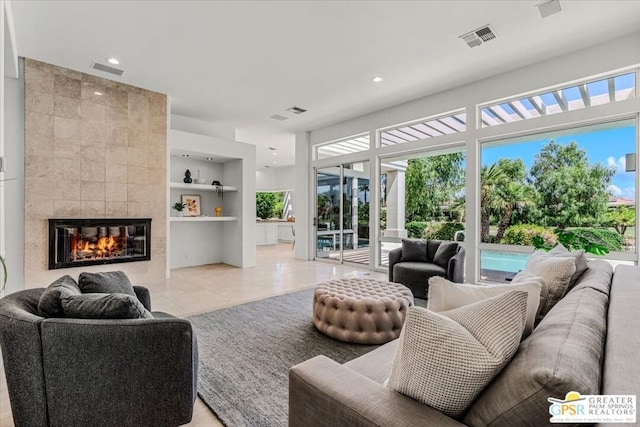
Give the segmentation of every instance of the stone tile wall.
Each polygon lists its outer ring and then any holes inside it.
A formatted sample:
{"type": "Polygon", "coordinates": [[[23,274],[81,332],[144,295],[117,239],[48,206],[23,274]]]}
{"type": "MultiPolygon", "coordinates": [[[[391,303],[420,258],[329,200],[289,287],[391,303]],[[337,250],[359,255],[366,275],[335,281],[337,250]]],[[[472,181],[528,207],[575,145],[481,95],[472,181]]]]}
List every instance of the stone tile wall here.
{"type": "Polygon", "coordinates": [[[82,271],[124,270],[135,282],[142,284],[165,280],[167,201],[166,166],[167,146],[167,95],[149,91],[26,58],[25,64],[25,287],[45,286],[65,273],[76,277],[82,271]],[[152,249],[150,261],[48,271],[48,218],[84,218],[152,217],[152,249]]]}

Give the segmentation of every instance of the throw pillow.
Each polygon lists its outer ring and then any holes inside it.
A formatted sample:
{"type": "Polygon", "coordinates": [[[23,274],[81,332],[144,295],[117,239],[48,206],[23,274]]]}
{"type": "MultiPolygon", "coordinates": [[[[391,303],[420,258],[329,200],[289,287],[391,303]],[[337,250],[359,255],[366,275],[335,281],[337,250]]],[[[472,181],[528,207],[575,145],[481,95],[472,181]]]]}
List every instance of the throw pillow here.
{"type": "Polygon", "coordinates": [[[426,241],[422,240],[408,239],[402,239],[402,251],[401,262],[427,262],[427,245],[426,241]]]}
{"type": "Polygon", "coordinates": [[[588,269],[588,261],[585,254],[584,250],[570,251],[567,248],[560,244],[557,245],[546,254],[550,256],[569,257],[573,257],[576,266],[576,270],[572,276],[569,285],[568,290],[572,289],[585,271],[588,269]]]}
{"type": "Polygon", "coordinates": [[[511,285],[533,281],[539,283],[541,287],[540,300],[537,313],[536,314],[536,322],[541,319],[541,314],[546,304],[546,300],[548,296],[548,286],[544,278],[538,276],[534,276],[530,271],[526,270],[522,270],[514,277],[510,283],[511,285]]]}
{"type": "Polygon", "coordinates": [[[133,287],[125,273],[121,271],[113,271],[109,272],[89,273],[81,273],[79,277],[79,281],[78,285],[83,293],[122,293],[136,297],[133,287]]]}
{"type": "Polygon", "coordinates": [[[429,283],[427,309],[437,312],[441,312],[446,311],[467,305],[489,298],[497,296],[514,290],[527,292],[527,304],[526,323],[522,338],[527,337],[532,332],[539,306],[541,302],[540,298],[542,287],[539,281],[532,281],[524,282],[508,285],[485,285],[463,284],[455,283],[447,280],[441,277],[431,277],[429,283]]]}
{"type": "Polygon", "coordinates": [[[126,319],[153,318],[150,312],[146,310],[142,304],[137,298],[126,294],[118,293],[86,293],[78,295],[69,295],[61,301],[64,314],[65,317],[71,318],[94,319],[126,319]]]}
{"type": "Polygon", "coordinates": [[[528,260],[524,270],[516,275],[515,280],[520,280],[519,275],[530,274],[541,277],[545,280],[548,286],[548,295],[543,309],[540,313],[540,317],[544,317],[562,297],[566,294],[570,280],[576,269],[575,263],[573,258],[567,258],[548,256],[544,253],[536,252],[528,260]]]}
{"type": "Polygon", "coordinates": [[[56,280],[47,287],[41,295],[37,306],[38,314],[42,317],[63,317],[63,309],[61,303],[61,299],[72,295],[80,295],[81,291],[77,283],[72,277],[65,275],[56,280]]]}
{"type": "Polygon", "coordinates": [[[457,253],[458,247],[458,242],[453,242],[443,241],[439,246],[434,256],[433,261],[435,264],[447,269],[449,260],[457,253]]]}
{"type": "Polygon", "coordinates": [[[517,351],[525,325],[527,292],[512,291],[504,294],[446,312],[437,313],[418,307],[409,308],[392,367],[388,387],[434,408],[453,418],[460,419],[473,401],[511,359],[517,351]]]}

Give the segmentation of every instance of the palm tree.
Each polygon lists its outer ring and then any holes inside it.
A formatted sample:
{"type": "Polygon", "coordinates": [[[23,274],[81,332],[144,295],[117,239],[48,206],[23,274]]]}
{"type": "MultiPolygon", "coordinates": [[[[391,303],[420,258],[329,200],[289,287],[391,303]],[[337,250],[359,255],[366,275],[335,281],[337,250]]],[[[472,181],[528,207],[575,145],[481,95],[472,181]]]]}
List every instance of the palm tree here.
{"type": "Polygon", "coordinates": [[[481,195],[480,199],[481,213],[481,242],[489,242],[490,226],[490,218],[492,209],[495,205],[495,199],[498,187],[499,187],[505,182],[506,176],[502,170],[495,163],[489,166],[483,166],[481,170],[481,195]]]}
{"type": "Polygon", "coordinates": [[[496,238],[496,242],[500,242],[503,236],[505,231],[510,224],[512,215],[516,208],[522,208],[534,202],[535,195],[533,189],[529,186],[523,183],[515,182],[502,182],[496,189],[496,196],[493,201],[495,206],[501,213],[501,219],[499,223],[496,238]]]}

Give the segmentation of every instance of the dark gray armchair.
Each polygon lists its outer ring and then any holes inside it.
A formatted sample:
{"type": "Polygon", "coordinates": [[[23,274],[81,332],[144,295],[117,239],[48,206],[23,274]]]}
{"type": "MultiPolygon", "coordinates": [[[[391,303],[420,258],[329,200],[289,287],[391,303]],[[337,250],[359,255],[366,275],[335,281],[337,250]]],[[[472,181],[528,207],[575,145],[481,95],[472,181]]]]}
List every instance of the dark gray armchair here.
{"type": "Polygon", "coordinates": [[[455,242],[436,240],[403,239],[402,246],[389,252],[389,281],[403,284],[410,288],[416,298],[426,299],[428,294],[428,279],[433,276],[441,276],[451,281],[461,283],[464,279],[464,266],[465,250],[459,243],[455,242]]]}
{"type": "MultiPolygon", "coordinates": [[[[189,322],[160,312],[153,313],[155,319],[97,320],[62,318],[44,318],[37,315],[38,303],[44,288],[37,288],[17,292],[0,299],[0,342],[14,422],[17,427],[74,426],[178,426],[191,421],[197,390],[197,372],[198,362],[196,337],[189,322]]],[[[135,286],[134,291],[145,307],[150,310],[150,298],[146,288],[135,286]]]]}

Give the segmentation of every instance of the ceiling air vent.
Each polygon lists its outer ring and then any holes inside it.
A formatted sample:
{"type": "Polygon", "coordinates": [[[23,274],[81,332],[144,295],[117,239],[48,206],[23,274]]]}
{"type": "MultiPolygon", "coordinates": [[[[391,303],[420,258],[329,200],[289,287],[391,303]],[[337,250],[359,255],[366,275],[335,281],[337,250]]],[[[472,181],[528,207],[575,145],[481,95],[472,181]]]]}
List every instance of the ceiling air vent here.
{"type": "Polygon", "coordinates": [[[490,25],[487,25],[480,28],[469,33],[463,35],[459,37],[467,43],[469,47],[475,47],[480,45],[484,42],[487,42],[496,38],[496,33],[490,25]]]}
{"type": "Polygon", "coordinates": [[[100,71],[108,73],[115,75],[120,76],[124,73],[124,70],[122,70],[106,65],[94,62],[93,61],[91,68],[100,71]]]}
{"type": "Polygon", "coordinates": [[[298,115],[303,113],[307,111],[308,110],[295,106],[289,108],[285,111],[289,111],[290,112],[298,115]]]}
{"type": "Polygon", "coordinates": [[[276,120],[283,121],[288,120],[288,117],[283,116],[281,115],[275,114],[269,117],[276,120]]]}

